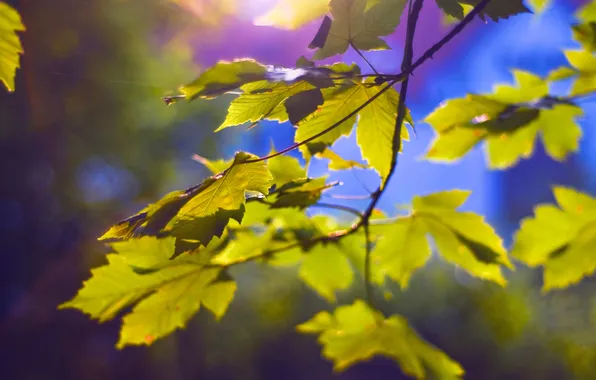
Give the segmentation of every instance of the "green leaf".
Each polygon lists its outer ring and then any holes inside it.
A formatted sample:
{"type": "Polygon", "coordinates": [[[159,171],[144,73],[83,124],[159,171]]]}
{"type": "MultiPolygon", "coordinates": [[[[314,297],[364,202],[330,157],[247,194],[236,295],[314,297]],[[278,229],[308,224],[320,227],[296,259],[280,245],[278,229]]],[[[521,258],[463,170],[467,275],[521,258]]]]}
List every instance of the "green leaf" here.
{"type": "Polygon", "coordinates": [[[221,268],[205,268],[213,252],[219,246],[219,242],[204,249],[200,257],[195,254],[184,254],[173,260],[168,259],[174,254],[174,238],[158,239],[151,236],[112,245],[119,254],[107,254],[108,264],[92,270],[92,277],[87,280],[73,299],[60,305],[59,309],[72,308],[79,309],[101,322],[112,319],[128,306],[135,305],[131,312],[124,316],[118,349],[130,344],[151,344],[154,340],[162,337],[183,326],[199,309],[201,302],[219,318],[223,315],[233,296],[236,286],[230,278],[221,278],[221,268]]]}
{"type": "Polygon", "coordinates": [[[216,131],[219,131],[227,127],[241,125],[248,122],[255,123],[263,119],[274,120],[280,122],[284,122],[288,120],[288,116],[285,107],[282,106],[282,102],[286,99],[294,95],[315,88],[307,82],[300,82],[292,84],[280,83],[272,83],[265,81],[258,82],[247,84],[241,87],[243,94],[234,99],[230,104],[226,118],[216,131]]]}
{"type": "Polygon", "coordinates": [[[246,59],[242,59],[229,62],[223,61],[219,62],[212,67],[203,72],[196,80],[180,88],[187,99],[192,100],[198,97],[208,98],[212,97],[216,97],[241,86],[247,83],[264,80],[267,68],[254,60],[246,59]]]}
{"type": "Polygon", "coordinates": [[[533,9],[536,13],[541,13],[550,5],[551,1],[552,0],[529,0],[528,2],[533,9]]]}
{"type": "Polygon", "coordinates": [[[577,11],[576,16],[579,19],[583,22],[587,22],[596,21],[596,2],[592,1],[590,1],[582,7],[577,11]]]}
{"type": "MultiPolygon", "coordinates": [[[[437,133],[436,137],[429,148],[426,157],[431,160],[452,161],[460,158],[479,143],[486,141],[488,167],[498,169],[502,169],[512,166],[521,158],[527,158],[533,153],[536,136],[540,134],[548,154],[556,160],[563,160],[571,153],[578,149],[581,130],[574,120],[582,113],[581,109],[563,98],[548,96],[548,83],[535,75],[515,70],[516,86],[504,85],[496,86],[493,94],[481,95],[469,95],[464,98],[450,100],[443,104],[426,118],[426,122],[430,124],[437,133]]],[[[550,75],[560,78],[568,74],[567,70],[560,69],[550,75]]]]}
{"type": "Polygon", "coordinates": [[[25,27],[22,22],[19,13],[5,2],[0,2],[0,80],[9,92],[14,91],[15,87],[14,79],[16,74],[16,70],[20,67],[20,56],[23,52],[23,48],[20,40],[17,31],[25,31],[25,27]]]}
{"type": "MultiPolygon", "coordinates": [[[[491,0],[486,6],[479,16],[483,19],[487,16],[496,22],[500,19],[505,19],[518,14],[531,12],[524,4],[522,0],[491,0]]],[[[481,0],[436,0],[438,6],[447,14],[460,20],[464,18],[464,12],[463,5],[470,5],[475,6],[480,3],[481,0]]],[[[536,2],[545,0],[533,0],[536,2]]]]}
{"type": "Polygon", "coordinates": [[[341,306],[335,309],[333,314],[324,311],[317,314],[310,320],[297,326],[298,331],[305,333],[312,333],[319,334],[318,340],[322,347],[323,356],[333,361],[335,371],[341,371],[358,362],[366,361],[376,355],[381,355],[393,359],[398,363],[405,374],[421,379],[426,378],[459,379],[464,372],[460,365],[451,359],[447,355],[419,337],[417,333],[409,326],[406,319],[399,315],[393,315],[385,319],[383,315],[367,306],[363,301],[357,300],[351,305],[341,306]]]}
{"type": "Polygon", "coordinates": [[[596,268],[596,261],[591,253],[596,242],[596,200],[588,195],[569,188],[555,187],[553,190],[559,207],[547,204],[537,206],[534,211],[534,216],[522,220],[520,228],[515,234],[512,255],[529,266],[544,266],[544,291],[559,288],[564,288],[578,282],[584,277],[593,273],[596,268]]]}
{"type": "MultiPolygon", "coordinates": [[[[289,120],[286,102],[291,99],[290,104],[290,112],[302,109],[316,111],[310,98],[298,95],[304,92],[312,94],[316,89],[335,87],[335,82],[330,77],[343,77],[348,78],[360,72],[358,66],[340,63],[328,66],[312,67],[303,67],[295,69],[289,69],[281,67],[268,67],[265,80],[246,84],[240,87],[243,93],[231,102],[225,120],[216,131],[232,126],[241,125],[250,122],[254,124],[264,119],[277,121],[281,123],[289,120]]],[[[295,122],[302,120],[295,114],[291,120],[295,122]]],[[[317,103],[322,103],[321,98],[317,96],[317,103]]]]}
{"type": "Polygon", "coordinates": [[[565,53],[566,57],[570,64],[579,73],[572,87],[570,95],[579,95],[588,93],[596,90],[596,56],[589,51],[583,50],[567,50],[565,53]]]}
{"type": "Polygon", "coordinates": [[[403,290],[407,287],[411,277],[416,270],[424,266],[430,258],[431,254],[430,247],[426,238],[427,230],[421,219],[408,217],[400,219],[395,223],[377,227],[374,231],[382,236],[380,240],[376,245],[372,253],[372,261],[375,266],[379,266],[383,272],[400,285],[403,290]]]}
{"type": "Polygon", "coordinates": [[[160,284],[156,291],[149,295],[138,303],[129,314],[123,317],[123,323],[117,348],[122,348],[128,345],[150,345],[153,341],[169,334],[178,328],[184,327],[190,318],[199,311],[203,297],[207,296],[208,304],[214,309],[214,313],[220,319],[233,297],[236,287],[228,281],[224,283],[224,291],[216,295],[211,286],[216,286],[215,291],[223,290],[222,285],[215,281],[222,269],[216,268],[204,268],[195,266],[194,270],[189,270],[179,273],[160,284]]]}
{"type": "Polygon", "coordinates": [[[193,157],[194,160],[202,164],[210,171],[214,174],[218,174],[222,172],[231,166],[233,162],[233,158],[232,160],[217,159],[219,160],[209,160],[205,158],[195,154],[193,157]]]}
{"type": "MultiPolygon", "coordinates": [[[[279,187],[287,183],[297,180],[306,178],[307,176],[306,170],[302,167],[297,158],[285,155],[281,155],[273,158],[268,161],[268,168],[273,178],[273,186],[279,187]]],[[[269,154],[275,153],[274,148],[269,154]]]]}
{"type": "Polygon", "coordinates": [[[228,210],[222,209],[218,210],[213,214],[205,216],[178,218],[171,228],[171,235],[179,239],[198,241],[201,244],[205,246],[215,237],[221,237],[226,227],[229,223],[231,219],[235,220],[241,224],[245,209],[243,204],[239,209],[233,210],[228,210]]]}
{"type": "MultiPolygon", "coordinates": [[[[362,155],[373,168],[378,172],[382,179],[386,178],[390,170],[393,157],[398,152],[393,152],[393,141],[397,116],[397,106],[399,102],[399,94],[392,88],[391,88],[361,111],[359,117],[357,131],[357,142],[361,150],[362,155]]],[[[365,95],[365,101],[368,100],[379,92],[381,88],[377,86],[373,87],[366,87],[367,82],[372,84],[373,80],[368,79],[363,87],[363,92],[365,95]]],[[[406,127],[402,124],[401,133],[401,139],[408,140],[408,132],[406,127]]]]}
{"type": "Polygon", "coordinates": [[[267,165],[263,162],[245,163],[249,160],[259,158],[255,156],[244,152],[240,152],[236,154],[233,165],[226,171],[209,179],[192,191],[194,195],[181,209],[177,217],[182,220],[212,215],[217,211],[221,209],[228,210],[237,210],[245,201],[245,191],[254,191],[267,195],[272,180],[272,176],[267,169],[267,165]]]}
{"type": "Polygon", "coordinates": [[[513,269],[500,238],[481,216],[470,212],[461,212],[457,210],[465,201],[469,193],[461,190],[452,190],[414,197],[413,202],[413,212],[410,216],[397,219],[395,223],[374,226],[374,231],[382,236],[371,253],[376,266],[380,266],[385,273],[402,287],[406,288],[413,274],[427,263],[430,257],[430,248],[426,239],[429,234],[436,243],[438,252],[446,261],[459,266],[473,276],[505,285],[506,282],[501,272],[501,265],[513,269]]]}
{"type": "Polygon", "coordinates": [[[322,16],[328,12],[328,0],[314,0],[309,2],[307,7],[301,0],[279,0],[274,7],[254,20],[254,25],[265,26],[272,26],[287,29],[296,29],[322,16]]]}
{"type": "Polygon", "coordinates": [[[317,244],[306,254],[300,266],[299,273],[300,278],[309,286],[329,302],[336,302],[335,291],[348,289],[352,282],[353,278],[353,271],[349,261],[345,255],[340,251],[338,245],[332,244],[317,244]]]}
{"type": "MultiPolygon", "coordinates": [[[[310,153],[319,159],[328,159],[329,161],[328,169],[333,171],[346,170],[357,168],[365,169],[369,167],[369,166],[353,160],[349,160],[345,159],[329,148],[324,144],[321,151],[311,151],[310,153]]],[[[309,148],[315,147],[317,144],[310,144],[309,148]]]]}
{"type": "Polygon", "coordinates": [[[346,52],[350,45],[361,50],[382,50],[390,48],[386,42],[379,37],[393,33],[399,22],[406,3],[406,0],[375,0],[371,7],[370,0],[330,0],[329,6],[333,20],[323,47],[315,52],[314,59],[319,60],[346,52]]]}

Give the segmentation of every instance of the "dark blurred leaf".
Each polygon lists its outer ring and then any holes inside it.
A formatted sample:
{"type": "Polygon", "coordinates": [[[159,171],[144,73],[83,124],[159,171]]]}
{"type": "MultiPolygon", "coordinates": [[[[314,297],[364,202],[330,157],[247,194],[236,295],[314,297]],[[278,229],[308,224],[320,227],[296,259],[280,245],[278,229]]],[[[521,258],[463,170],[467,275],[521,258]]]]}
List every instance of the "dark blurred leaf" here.
{"type": "Polygon", "coordinates": [[[315,36],[311,42],[308,47],[311,49],[319,48],[323,48],[324,46],[330,31],[332,23],[332,19],[328,16],[325,16],[315,36]]]}
{"type": "Polygon", "coordinates": [[[450,358],[444,353],[422,339],[418,335],[408,324],[406,319],[399,315],[393,315],[386,319],[378,312],[372,309],[361,300],[357,300],[351,305],[337,307],[332,314],[326,311],[318,313],[310,320],[297,326],[298,332],[319,334],[318,340],[322,347],[322,355],[334,362],[334,370],[339,371],[343,370],[358,362],[366,361],[376,355],[382,355],[393,359],[398,363],[405,374],[420,379],[430,378],[445,379],[460,379],[464,372],[461,366],[450,358]]]}
{"type": "Polygon", "coordinates": [[[317,110],[319,106],[323,104],[324,100],[320,89],[315,88],[290,96],[284,103],[288,116],[289,120],[292,125],[295,125],[317,110]]]}
{"type": "Polygon", "coordinates": [[[20,39],[16,32],[25,30],[25,27],[18,12],[6,3],[0,1],[0,82],[4,83],[6,89],[10,92],[14,91],[15,86],[14,79],[16,74],[16,70],[20,67],[20,56],[23,52],[23,48],[20,39]]]}
{"type": "MultiPolygon", "coordinates": [[[[490,0],[484,9],[479,15],[483,19],[487,16],[496,22],[500,19],[506,19],[512,16],[523,13],[532,13],[524,4],[523,0],[490,0]]],[[[479,4],[481,0],[436,0],[438,6],[447,14],[460,20],[464,18],[464,10],[462,6],[464,4],[475,6],[479,4]]]]}
{"type": "Polygon", "coordinates": [[[571,27],[573,28],[574,39],[581,43],[585,49],[592,52],[596,50],[596,21],[592,21],[585,24],[575,24],[571,27]]]}
{"type": "Polygon", "coordinates": [[[238,210],[227,210],[221,209],[210,215],[202,217],[178,219],[172,227],[171,234],[177,238],[187,240],[195,240],[205,246],[210,242],[213,237],[221,237],[224,230],[232,218],[241,224],[245,209],[243,203],[238,210]]]}

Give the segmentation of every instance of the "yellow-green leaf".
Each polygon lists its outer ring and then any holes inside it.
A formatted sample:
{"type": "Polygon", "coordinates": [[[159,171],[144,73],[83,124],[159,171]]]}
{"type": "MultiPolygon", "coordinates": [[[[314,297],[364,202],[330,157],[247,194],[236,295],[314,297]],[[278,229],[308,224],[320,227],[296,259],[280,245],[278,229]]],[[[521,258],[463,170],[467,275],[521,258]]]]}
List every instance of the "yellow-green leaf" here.
{"type": "Polygon", "coordinates": [[[399,22],[406,3],[406,0],[377,0],[372,3],[368,0],[330,0],[329,6],[333,20],[323,47],[315,52],[314,59],[319,60],[338,54],[344,53],[350,45],[361,50],[382,50],[390,48],[386,42],[379,37],[393,33],[399,22]]]}
{"type": "Polygon", "coordinates": [[[336,302],[336,291],[348,289],[351,284],[353,279],[353,270],[347,258],[339,249],[335,244],[316,244],[305,256],[300,266],[299,273],[300,278],[309,286],[329,302],[336,302]]]}
{"type": "Polygon", "coordinates": [[[522,220],[520,228],[515,234],[512,255],[529,266],[544,266],[544,281],[543,290],[546,291],[557,288],[563,288],[578,282],[584,277],[593,273],[596,268],[596,260],[594,260],[593,249],[596,245],[596,199],[588,195],[569,188],[555,187],[553,190],[559,207],[547,204],[536,206],[534,216],[522,220]]]}
{"type": "Polygon", "coordinates": [[[249,163],[244,163],[249,160],[257,158],[256,156],[242,152],[237,154],[231,167],[226,171],[205,181],[199,188],[192,192],[196,195],[185,204],[178,214],[178,219],[191,219],[211,215],[220,209],[229,210],[237,210],[245,201],[245,191],[254,191],[267,195],[273,178],[267,169],[267,165],[263,162],[249,163]]]}
{"type": "Polygon", "coordinates": [[[309,321],[297,326],[298,332],[319,334],[318,340],[322,347],[323,356],[333,361],[335,371],[341,371],[356,363],[368,360],[377,355],[388,357],[396,361],[404,373],[410,376],[421,379],[425,378],[460,379],[464,372],[461,366],[450,358],[446,354],[422,339],[408,324],[406,319],[399,315],[392,315],[388,319],[378,312],[369,308],[362,300],[356,300],[352,305],[340,306],[331,314],[325,311],[318,313],[309,321]]]}
{"type": "Polygon", "coordinates": [[[596,90],[596,56],[588,50],[567,50],[565,53],[566,57],[570,64],[578,73],[571,90],[571,96],[575,95],[584,94],[596,90]]]}
{"type": "MultiPolygon", "coordinates": [[[[391,88],[367,106],[367,107],[360,111],[357,130],[357,142],[361,150],[363,158],[376,170],[384,180],[387,176],[391,167],[393,156],[398,153],[393,151],[393,140],[395,132],[397,115],[397,106],[399,102],[399,96],[396,90],[391,88]]],[[[364,96],[365,101],[378,94],[381,90],[382,86],[367,87],[366,84],[370,84],[372,80],[366,80],[363,89],[364,96]]],[[[401,128],[401,139],[408,140],[408,131],[404,123],[401,128]]]]}
{"type": "Polygon", "coordinates": [[[16,70],[20,67],[20,56],[23,52],[23,48],[20,39],[16,32],[25,30],[25,27],[18,12],[6,3],[0,1],[0,82],[2,82],[9,92],[14,91],[15,87],[14,79],[16,74],[16,70]]]}
{"type": "Polygon", "coordinates": [[[254,82],[265,79],[265,75],[267,71],[266,67],[253,60],[247,59],[242,59],[230,62],[222,61],[219,62],[205,71],[194,81],[180,88],[188,100],[192,100],[198,97],[205,97],[203,98],[215,97],[237,88],[247,83],[254,82]]]}
{"type": "Polygon", "coordinates": [[[410,279],[414,272],[425,265],[430,258],[431,252],[426,236],[427,231],[424,225],[420,219],[415,217],[400,218],[396,223],[385,225],[374,228],[374,231],[381,236],[374,249],[371,254],[372,262],[374,266],[378,267],[388,276],[400,285],[403,289],[407,288],[410,279]]]}

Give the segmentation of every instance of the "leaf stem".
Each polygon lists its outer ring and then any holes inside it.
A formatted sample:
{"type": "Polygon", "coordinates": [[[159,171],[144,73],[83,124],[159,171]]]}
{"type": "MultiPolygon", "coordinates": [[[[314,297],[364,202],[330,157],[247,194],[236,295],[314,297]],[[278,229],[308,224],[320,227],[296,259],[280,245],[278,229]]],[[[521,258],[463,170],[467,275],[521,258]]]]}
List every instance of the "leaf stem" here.
{"type": "Polygon", "coordinates": [[[353,43],[354,42],[350,41],[350,45],[356,52],[368,65],[378,77],[379,73],[372,64],[363,54],[353,43]]]}
{"type": "Polygon", "coordinates": [[[309,207],[315,207],[339,210],[347,212],[359,217],[360,219],[362,216],[362,212],[361,212],[356,209],[347,206],[335,204],[320,203],[320,202],[312,205],[309,207]]]}

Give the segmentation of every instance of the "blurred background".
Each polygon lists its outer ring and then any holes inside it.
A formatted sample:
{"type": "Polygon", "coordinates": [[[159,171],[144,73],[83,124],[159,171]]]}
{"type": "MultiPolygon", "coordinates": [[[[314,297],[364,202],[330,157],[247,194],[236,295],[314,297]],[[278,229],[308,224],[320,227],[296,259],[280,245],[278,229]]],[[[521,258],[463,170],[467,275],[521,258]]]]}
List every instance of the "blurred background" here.
{"type": "MultiPolygon", "coordinates": [[[[334,375],[330,361],[322,360],[315,337],[296,334],[293,327],[328,306],[290,273],[248,264],[235,272],[240,288],[226,316],[217,324],[208,312],[200,312],[185,328],[151,346],[115,350],[120,321],[100,325],[75,310],[57,312],[56,306],[73,296],[93,266],[103,265],[106,249],[95,239],[112,223],[131,214],[167,192],[200,182],[209,173],[190,158],[194,152],[208,158],[231,157],[238,149],[264,155],[269,150],[272,137],[278,149],[292,143],[292,127],[268,122],[247,132],[238,127],[212,134],[224,117],[229,98],[166,107],[160,99],[218,60],[249,56],[268,64],[293,65],[298,56],[311,54],[306,47],[318,27],[315,22],[293,32],[254,26],[251,21],[275,0],[232,1],[228,0],[7,0],[21,12],[27,31],[21,35],[26,52],[16,77],[16,93],[0,92],[0,253],[0,378],[10,380],[65,379],[392,379],[404,378],[394,362],[379,358],[334,375]]],[[[406,145],[395,178],[380,205],[390,213],[417,194],[454,188],[474,190],[466,208],[484,214],[509,243],[520,219],[531,214],[535,204],[552,201],[550,186],[560,183],[596,195],[596,103],[585,102],[584,133],[580,153],[561,164],[550,160],[539,145],[534,156],[505,172],[486,171],[482,149],[476,149],[455,165],[438,165],[420,160],[433,134],[421,120],[444,99],[490,90],[496,82],[511,82],[510,69],[519,68],[543,74],[565,62],[561,49],[575,47],[569,26],[575,10],[583,1],[555,0],[550,8],[540,16],[524,15],[496,24],[477,21],[414,75],[408,104],[418,122],[417,137],[406,145]]],[[[511,285],[506,290],[473,279],[436,260],[416,275],[410,288],[382,306],[385,311],[405,314],[420,334],[460,362],[467,371],[466,379],[596,379],[596,284],[592,278],[564,291],[540,294],[541,273],[520,267],[508,276],[511,285]]],[[[449,30],[433,1],[427,1],[419,25],[415,51],[419,54],[449,30]]],[[[394,51],[366,55],[380,71],[398,71],[404,32],[403,26],[388,40],[394,51]]],[[[359,171],[331,175],[345,183],[336,193],[356,195],[376,186],[375,176],[359,171]]],[[[352,136],[339,141],[337,151],[350,158],[359,158],[352,136]]],[[[344,303],[363,293],[360,284],[339,299],[344,303]]],[[[326,170],[323,162],[310,165],[313,176],[326,170]]],[[[357,55],[349,51],[342,59],[363,64],[357,55]]]]}

